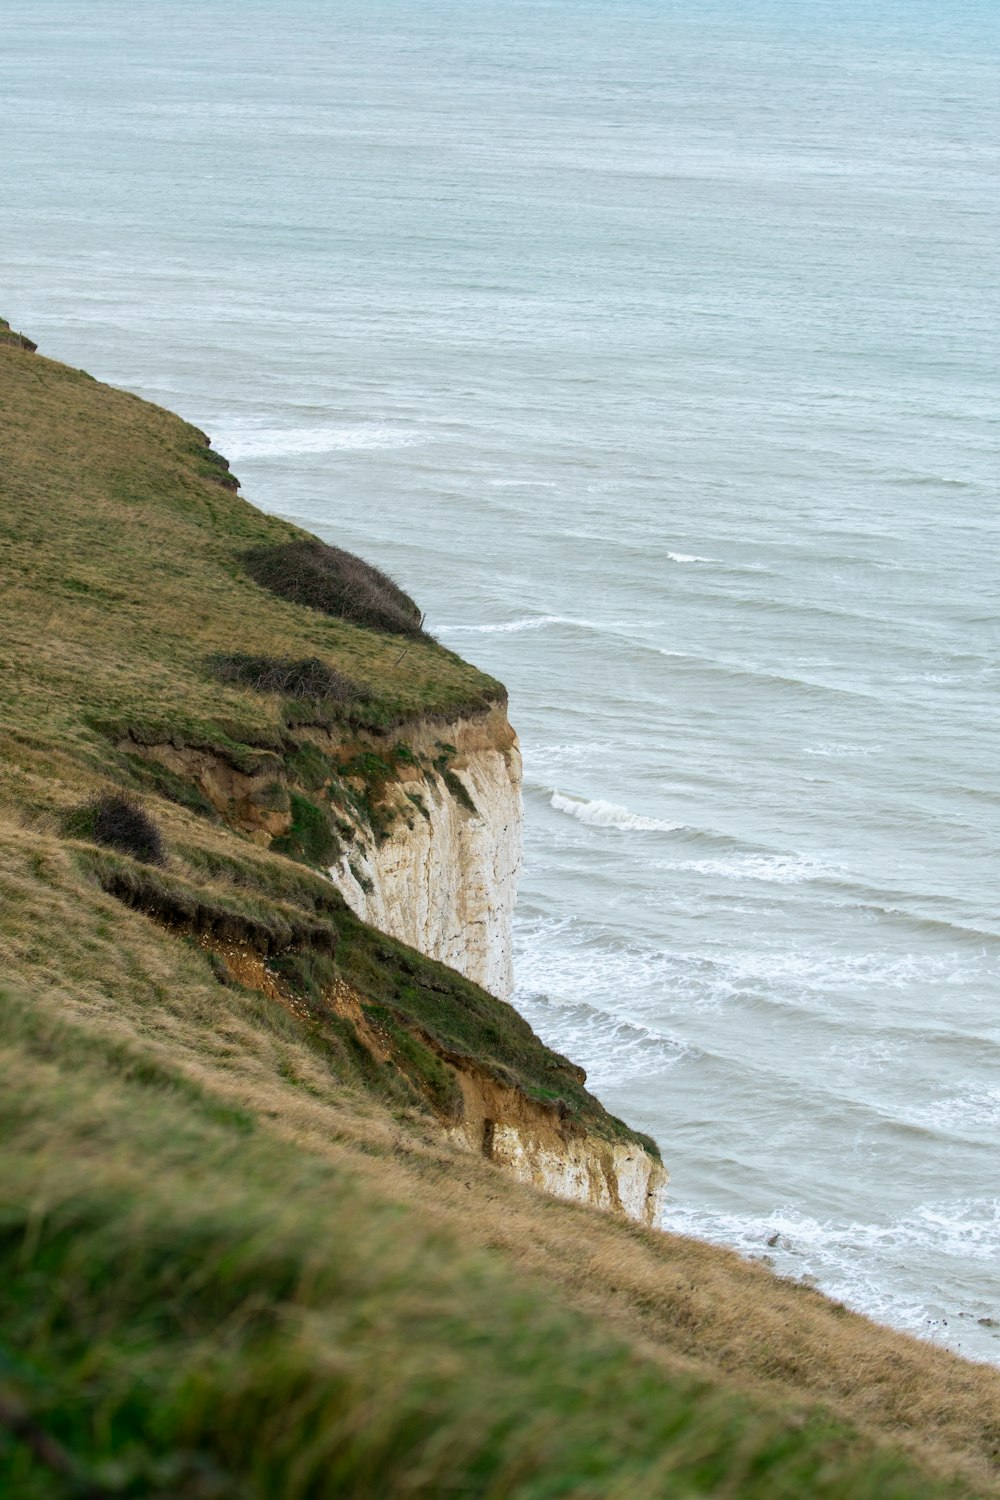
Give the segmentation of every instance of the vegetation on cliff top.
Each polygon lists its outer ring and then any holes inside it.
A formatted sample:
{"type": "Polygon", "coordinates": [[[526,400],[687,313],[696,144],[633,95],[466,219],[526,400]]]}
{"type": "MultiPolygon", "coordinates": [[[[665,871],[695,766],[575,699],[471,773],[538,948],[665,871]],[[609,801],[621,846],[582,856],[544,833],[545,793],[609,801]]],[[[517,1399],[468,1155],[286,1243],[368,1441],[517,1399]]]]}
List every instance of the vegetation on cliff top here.
{"type": "Polygon", "coordinates": [[[424,636],[400,639],[280,597],[252,577],[245,558],[255,550],[323,550],[323,545],[282,519],[264,514],[229,489],[230,476],[201,433],[172,414],[14,345],[5,343],[2,399],[4,511],[0,516],[0,565],[3,569],[4,721],[58,752],[101,758],[103,738],[138,728],[147,741],[156,733],[201,744],[273,748],[286,726],[280,693],[262,694],[234,679],[223,683],[206,661],[233,653],[299,662],[317,657],[365,691],[344,713],[350,723],[379,731],[425,715],[448,719],[505,699],[503,687],[424,636]]]}
{"type": "Polygon", "coordinates": [[[999,1495],[1000,1376],[880,1328],[728,1254],[539,1196],[446,1142],[440,1124],[457,1105],[447,1056],[462,1055],[593,1130],[629,1134],[584,1091],[579,1071],[543,1047],[512,1009],[359,922],[308,862],[329,759],[295,728],[296,685],[333,682],[328,722],[341,727],[356,780],[372,795],[393,761],[350,737],[430,713],[444,718],[498,701],[501,688],[430,641],[367,630],[279,597],[248,576],[244,553],[303,540],[301,532],[242,503],[224,465],[180,419],[32,354],[30,342],[0,328],[0,422],[3,427],[0,617],[0,1132],[0,1470],[5,1495],[31,1500],[83,1497],[501,1497],[648,1500],[662,1495],[893,1500],[999,1495]],[[304,801],[271,847],[232,826],[180,771],[144,755],[157,735],[174,747],[210,745],[263,782],[264,814],[304,801]],[[345,697],[325,669],[360,687],[345,697]]]}
{"type": "Polygon", "coordinates": [[[397,1043],[388,1047],[416,1096],[443,1108],[439,1049],[463,1054],[542,1103],[552,1103],[600,1134],[631,1137],[581,1086],[578,1071],[544,1047],[517,1013],[451,971],[362,926],[325,880],[283,874],[287,856],[320,867],[345,851],[331,812],[331,789],[384,835],[378,791],[392,777],[394,756],[413,758],[401,741],[359,753],[357,734],[419,718],[479,712],[504,699],[503,688],[421,634],[417,606],[381,572],[260,512],[238,496],[224,460],[205,465],[205,438],[172,415],[13,344],[4,351],[2,406],[5,440],[0,555],[6,586],[0,599],[4,661],[0,794],[40,827],[59,826],[80,870],[107,892],[174,932],[247,946],[260,957],[300,956],[267,981],[286,1002],[316,1002],[313,983],[296,983],[309,969],[308,952],[338,953],[337,973],[369,1002],[397,1043]],[[283,830],[262,850],[199,800],[197,786],[140,753],[152,738],[177,749],[206,747],[246,775],[258,774],[256,816],[277,813],[283,830]],[[407,649],[402,661],[398,635],[332,618],[312,605],[406,622],[407,649]],[[300,714],[344,740],[340,764],[298,732],[300,714]],[[291,583],[316,574],[320,595],[300,598],[291,583]],[[282,561],[264,589],[252,578],[273,555],[282,561]],[[143,790],[157,823],[134,800],[143,790]],[[86,842],[110,846],[114,853],[87,851],[86,842]],[[251,538],[272,540],[246,553],[251,538]]]}

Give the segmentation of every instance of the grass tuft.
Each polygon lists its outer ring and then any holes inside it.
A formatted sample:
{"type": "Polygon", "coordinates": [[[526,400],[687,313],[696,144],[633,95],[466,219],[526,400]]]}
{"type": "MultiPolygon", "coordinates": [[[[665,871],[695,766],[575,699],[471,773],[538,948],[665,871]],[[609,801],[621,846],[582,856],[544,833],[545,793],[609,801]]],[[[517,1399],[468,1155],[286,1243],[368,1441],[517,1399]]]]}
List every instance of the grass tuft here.
{"type": "Polygon", "coordinates": [[[317,868],[328,868],[341,852],[340,842],[333,830],[329,815],[307,797],[297,792],[290,792],[292,823],[287,833],[274,840],[271,848],[317,868]]]}

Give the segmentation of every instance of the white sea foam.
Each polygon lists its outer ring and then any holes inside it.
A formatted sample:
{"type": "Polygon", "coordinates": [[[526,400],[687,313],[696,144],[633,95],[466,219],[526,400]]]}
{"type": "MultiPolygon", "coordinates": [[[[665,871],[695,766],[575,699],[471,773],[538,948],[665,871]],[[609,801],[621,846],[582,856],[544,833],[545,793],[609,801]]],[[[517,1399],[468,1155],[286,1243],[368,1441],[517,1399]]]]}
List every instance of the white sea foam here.
{"type": "Polygon", "coordinates": [[[556,810],[594,827],[619,829],[625,831],[675,832],[684,825],[633,813],[625,807],[602,799],[586,800],[566,796],[557,791],[552,791],[549,804],[556,810]]]}
{"type": "Polygon", "coordinates": [[[701,955],[671,952],[655,947],[599,939],[592,929],[572,918],[558,919],[529,916],[521,909],[515,922],[516,965],[519,984],[526,994],[544,994],[557,1001],[569,996],[576,1002],[585,1001],[603,1011],[608,994],[627,995],[641,1003],[650,993],[677,987],[707,962],[701,955]]]}
{"type": "Polygon", "coordinates": [[[299,427],[235,430],[230,433],[219,433],[215,440],[217,447],[232,461],[236,462],[246,459],[289,457],[368,449],[393,449],[411,446],[423,441],[418,434],[381,423],[363,423],[329,427],[299,427]]]}
{"type": "MultiPolygon", "coordinates": [[[[533,769],[554,765],[560,765],[567,761],[592,763],[614,751],[614,744],[604,741],[591,741],[581,739],[576,741],[551,744],[537,744],[524,747],[525,765],[533,769]]],[[[535,787],[547,796],[551,793],[547,787],[535,787]]]]}
{"type": "Polygon", "coordinates": [[[997,964],[973,955],[967,957],[954,952],[918,953],[883,950],[843,952],[832,949],[755,946],[751,942],[728,951],[720,972],[736,990],[759,989],[768,994],[784,988],[817,996],[839,994],[857,995],[860,991],[875,990],[908,992],[918,985],[964,989],[975,977],[989,984],[997,979],[997,964]]]}
{"type": "Polygon", "coordinates": [[[702,563],[708,563],[715,560],[702,555],[679,553],[681,552],[666,551],[666,557],[670,560],[679,564],[702,563]]]}
{"type": "Polygon", "coordinates": [[[970,1133],[980,1138],[985,1131],[994,1132],[1000,1125],[1000,1087],[973,1090],[968,1093],[956,1095],[930,1103],[926,1107],[907,1113],[907,1119],[912,1123],[947,1132],[970,1133]]]}
{"type": "Polygon", "coordinates": [[[511,621],[482,624],[472,624],[460,622],[441,627],[442,634],[506,634],[532,631],[555,625],[565,625],[577,630],[602,634],[611,634],[631,628],[630,622],[621,620],[595,621],[563,615],[546,614],[520,617],[511,621]]]}
{"type": "Polygon", "coordinates": [[[555,489],[558,485],[553,481],[530,479],[504,478],[495,478],[488,481],[490,487],[503,488],[524,488],[555,489]]]}
{"type": "Polygon", "coordinates": [[[812,756],[835,759],[858,759],[881,755],[886,752],[881,744],[870,745],[831,742],[810,746],[803,746],[802,753],[812,756]]]}
{"type": "Polygon", "coordinates": [[[633,1078],[647,1080],[652,1072],[659,1078],[691,1051],[683,1042],[659,1029],[613,1013],[581,1000],[554,998],[532,987],[524,986],[515,993],[515,1004],[541,1037],[563,1050],[586,1069],[590,1088],[620,1087],[633,1078]]]}
{"type": "Polygon", "coordinates": [[[841,873],[838,869],[807,856],[797,855],[773,855],[754,853],[744,853],[722,858],[669,861],[659,861],[656,868],[681,872],[688,871],[735,881],[760,881],[779,884],[794,884],[839,877],[841,873]]]}
{"type": "MultiPolygon", "coordinates": [[[[853,1020],[845,1033],[838,1020],[844,996],[855,1002],[870,994],[883,998],[894,992],[904,997],[918,984],[932,986],[941,993],[976,982],[993,989],[998,977],[997,966],[974,956],[959,963],[953,953],[923,955],[878,950],[857,953],[745,942],[737,946],[715,950],[641,941],[621,942],[612,929],[602,932],[577,919],[534,916],[522,909],[515,924],[516,967],[521,993],[564,1003],[586,1003],[604,1012],[612,996],[616,1007],[627,1004],[631,1021],[656,1029],[670,1017],[682,1036],[692,1016],[726,1015],[737,1026],[740,1014],[758,1015],[761,1003],[802,1016],[822,1017],[835,1028],[824,1041],[823,1056],[849,1063],[844,1044],[859,1041],[853,1020]],[[684,1020],[677,1020],[670,996],[682,1004],[684,1020]]],[[[579,1036],[559,1031],[560,1012],[553,1012],[552,1044],[571,1055],[579,1036]]],[[[863,1040],[873,1060],[898,1059],[898,1045],[887,1053],[868,1029],[863,1040]]],[[[668,887],[652,908],[658,912],[677,907],[676,893],[668,887]]],[[[645,894],[637,892],[635,912],[640,917],[652,904],[645,894]]],[[[934,1129],[934,1120],[905,1120],[903,1110],[897,1112],[901,1121],[934,1129]]],[[[662,888],[662,861],[651,865],[662,888]]],[[[983,1098],[981,1108],[989,1110],[991,1101],[983,1098]]],[[[711,1051],[707,1037],[698,1045],[711,1051]]],[[[966,1128],[976,1128],[970,1114],[966,1128]]]]}
{"type": "Polygon", "coordinates": [[[957,1272],[975,1275],[974,1266],[994,1263],[1000,1255],[1000,1200],[985,1198],[917,1205],[913,1211],[878,1222],[841,1222],[820,1220],[786,1205],[765,1215],[714,1211],[670,1203],[661,1222],[663,1229],[735,1248],[752,1259],[763,1260],[780,1273],[814,1284],[846,1304],[909,1331],[996,1358],[995,1339],[976,1326],[976,1316],[988,1306],[970,1295],[967,1307],[942,1305],[918,1287],[922,1276],[905,1271],[916,1262],[952,1262],[957,1272]]]}
{"type": "Polygon", "coordinates": [[[574,623],[561,616],[551,615],[518,618],[508,622],[475,625],[465,624],[456,624],[441,628],[443,634],[500,634],[517,633],[540,629],[552,624],[565,623],[574,623]]]}

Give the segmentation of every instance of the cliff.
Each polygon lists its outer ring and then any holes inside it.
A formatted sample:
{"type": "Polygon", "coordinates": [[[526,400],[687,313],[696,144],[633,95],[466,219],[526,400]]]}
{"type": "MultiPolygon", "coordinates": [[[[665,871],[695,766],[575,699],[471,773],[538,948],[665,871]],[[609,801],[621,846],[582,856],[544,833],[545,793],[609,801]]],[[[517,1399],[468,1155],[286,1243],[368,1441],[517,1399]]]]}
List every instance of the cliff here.
{"type": "Polygon", "coordinates": [[[442,722],[414,718],[387,735],[351,726],[299,725],[292,755],[266,754],[239,765],[223,747],[149,737],[136,727],[116,742],[119,750],[161,767],[196,793],[233,827],[265,847],[294,843],[296,816],[303,817],[303,799],[319,797],[327,805],[310,851],[354,912],[364,920],[462,973],[502,999],[512,990],[511,925],[521,850],[520,753],[502,704],[442,722]]]}
{"type": "Polygon", "coordinates": [[[759,1500],[940,1500],[999,1495],[1000,1375],[894,1333],[723,1251],[646,1228],[665,1177],[654,1145],[602,1110],[575,1064],[546,1048],[507,1001],[507,917],[517,859],[517,754],[502,687],[425,636],[417,607],[389,581],[240,500],[227,464],[179,418],[37,355],[29,340],[0,326],[0,1363],[0,1488],[13,1500],[125,1496],[194,1500],[416,1500],[444,1494],[649,1500],[667,1494],[759,1500]],[[438,960],[466,958],[473,978],[438,960]]]}
{"type": "Polygon", "coordinates": [[[365,920],[457,970],[501,998],[509,998],[513,984],[511,925],[521,856],[521,763],[517,739],[502,709],[496,708],[486,715],[411,729],[406,739],[413,758],[399,766],[391,787],[386,788],[386,805],[393,815],[390,836],[379,842],[358,826],[351,853],[345,852],[329,873],[354,911],[365,920]]]}
{"type": "Polygon", "coordinates": [[[365,1049],[393,1090],[419,1107],[453,1145],[487,1157],[521,1181],[652,1224],[659,1213],[666,1177],[653,1144],[612,1118],[586,1090],[583,1072],[545,1048],[507,1002],[511,989],[511,924],[521,843],[520,758],[502,687],[427,637],[414,601],[377,569],[252,508],[207,438],[175,417],[38,356],[28,340],[12,334],[4,342],[7,476],[18,521],[5,537],[8,635],[19,695],[11,723],[31,728],[31,742],[7,735],[7,774],[29,778],[28,804],[57,823],[87,878],[179,939],[198,942],[225,982],[235,981],[365,1049]],[[92,800],[117,794],[141,798],[143,812],[162,829],[162,859],[144,859],[129,842],[97,836],[92,800]]]}

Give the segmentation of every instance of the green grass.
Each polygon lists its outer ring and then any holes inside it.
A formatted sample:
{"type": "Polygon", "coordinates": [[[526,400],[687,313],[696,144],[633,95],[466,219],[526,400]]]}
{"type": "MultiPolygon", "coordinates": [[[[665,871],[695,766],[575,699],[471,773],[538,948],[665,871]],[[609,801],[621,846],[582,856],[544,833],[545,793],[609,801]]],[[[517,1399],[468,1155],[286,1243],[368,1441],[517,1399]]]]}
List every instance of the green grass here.
{"type": "Polygon", "coordinates": [[[341,851],[341,846],[331,826],[329,815],[306,796],[293,792],[290,796],[292,823],[287,833],[274,840],[271,848],[318,868],[327,868],[333,864],[341,851]]]}
{"type": "Polygon", "coordinates": [[[960,1484],[936,1482],[902,1453],[885,1449],[831,1413],[747,1399],[715,1379],[665,1373],[579,1314],[553,1303],[542,1284],[512,1276],[500,1255],[470,1251],[427,1216],[386,1199],[364,1178],[260,1135],[242,1114],[216,1111],[168,1072],[145,1069],[118,1048],[85,1047],[8,994],[0,1002],[4,1043],[0,1122],[8,1148],[0,1162],[0,1270],[5,1286],[0,1409],[19,1414],[35,1445],[0,1422],[0,1460],[8,1494],[23,1500],[69,1500],[84,1493],[200,1500],[409,1497],[635,1500],[657,1496],[739,1496],[746,1500],[940,1500],[973,1493],[960,1484]],[[67,1474],[38,1459],[38,1433],[65,1459],[67,1474]]]}
{"type": "Polygon", "coordinates": [[[889,1332],[714,1248],[679,1240],[532,1192],[445,1136],[458,1111],[463,1060],[577,1128],[618,1141],[638,1138],[585,1091],[582,1070],[545,1048],[517,1012],[446,968],[361,924],[317,867],[355,836],[348,813],[384,834],[379,796],[403,768],[454,776],[455,747],[442,738],[429,758],[406,745],[406,724],[449,721],[503,701],[502,687],[424,637],[401,641],[275,596],[247,575],[244,553],[303,539],[303,532],[242,502],[224,462],[179,418],[38,356],[0,324],[0,977],[0,1492],[13,1500],[174,1500],[412,1500],[456,1496],[488,1500],[922,1500],[999,1495],[1000,1376],[889,1332]],[[211,754],[255,780],[261,808],[292,815],[286,852],[211,803],[157,746],[211,754]],[[90,797],[123,788],[137,793],[163,836],[164,864],[149,865],[95,842],[90,797]],[[324,730],[312,732],[301,677],[220,683],[211,666],[221,655],[358,683],[369,698],[324,708],[324,730]]]}
{"type": "Polygon", "coordinates": [[[320,660],[370,693],[369,702],[349,704],[352,723],[381,730],[427,714],[445,719],[504,699],[502,686],[427,639],[414,639],[398,667],[399,641],[277,597],[250,577],[240,559],[248,547],[301,541],[307,535],[285,521],[265,515],[216,481],[224,471],[193,428],[179,418],[13,345],[4,345],[0,400],[4,447],[0,479],[0,559],[5,581],[0,607],[7,670],[2,678],[3,716],[58,749],[104,754],[96,724],[117,735],[131,728],[200,743],[253,747],[280,745],[284,725],[281,696],[267,697],[216,679],[204,660],[232,651],[232,621],[240,620],[239,650],[251,656],[320,660]]]}

